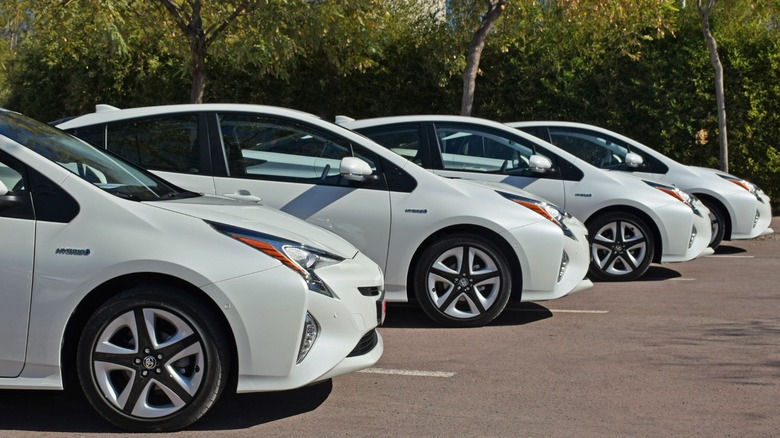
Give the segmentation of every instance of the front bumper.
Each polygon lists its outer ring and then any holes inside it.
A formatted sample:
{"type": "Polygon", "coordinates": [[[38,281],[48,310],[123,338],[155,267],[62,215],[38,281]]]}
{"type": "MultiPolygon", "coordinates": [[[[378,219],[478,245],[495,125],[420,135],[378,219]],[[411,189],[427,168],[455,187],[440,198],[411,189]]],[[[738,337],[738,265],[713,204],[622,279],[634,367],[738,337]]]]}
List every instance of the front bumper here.
{"type": "Polygon", "coordinates": [[[675,204],[656,210],[662,219],[661,229],[663,248],[661,263],[672,262],[682,262],[692,260],[699,257],[712,254],[712,250],[708,248],[712,233],[708,209],[699,200],[694,200],[693,204],[698,213],[694,213],[691,208],[683,204],[675,204]]]}
{"type": "Polygon", "coordinates": [[[587,228],[576,218],[571,218],[564,221],[574,235],[574,239],[563,235],[558,245],[554,245],[555,240],[550,237],[542,245],[549,251],[540,251],[529,254],[530,259],[529,266],[523,273],[523,285],[521,301],[544,301],[560,298],[574,292],[583,290],[593,286],[592,282],[585,277],[589,266],[589,246],[587,238],[587,228]],[[542,256],[546,257],[545,261],[542,256]]]}
{"type": "Polygon", "coordinates": [[[238,392],[278,391],[292,389],[374,365],[382,355],[384,344],[376,329],[384,316],[383,276],[377,265],[360,252],[355,258],[316,270],[317,274],[331,289],[337,297],[333,298],[308,290],[300,276],[285,266],[228,280],[204,288],[209,294],[218,295],[208,288],[217,288],[230,302],[220,303],[232,328],[238,355],[238,392]],[[307,312],[315,319],[319,328],[319,334],[307,355],[300,363],[296,363],[304,329],[304,320],[307,312]]]}
{"type": "Polygon", "coordinates": [[[748,196],[741,194],[738,200],[734,198],[730,199],[734,209],[734,219],[732,226],[731,239],[735,240],[744,239],[751,239],[763,235],[775,232],[769,227],[772,219],[772,212],[770,199],[764,192],[759,191],[757,197],[752,195],[748,196]]]}

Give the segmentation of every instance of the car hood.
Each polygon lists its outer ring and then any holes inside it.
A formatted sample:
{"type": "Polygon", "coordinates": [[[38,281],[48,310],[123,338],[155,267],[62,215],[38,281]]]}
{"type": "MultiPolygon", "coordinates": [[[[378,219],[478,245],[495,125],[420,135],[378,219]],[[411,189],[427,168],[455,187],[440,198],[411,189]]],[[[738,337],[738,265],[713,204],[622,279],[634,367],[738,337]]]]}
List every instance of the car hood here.
{"type": "Polygon", "coordinates": [[[707,177],[711,176],[714,177],[718,177],[720,181],[721,179],[718,175],[723,175],[728,176],[733,178],[742,179],[742,178],[736,176],[723,171],[717,169],[695,166],[686,166],[687,170],[696,175],[697,176],[703,176],[707,177]]]}
{"type": "Polygon", "coordinates": [[[531,199],[553,205],[553,203],[542,197],[511,185],[499,182],[476,180],[472,180],[452,178],[448,178],[455,186],[462,185],[482,187],[490,189],[495,191],[499,191],[525,197],[531,199]]]}
{"type": "Polygon", "coordinates": [[[234,200],[229,198],[209,195],[205,195],[192,198],[164,201],[144,202],[146,205],[206,220],[242,228],[289,240],[319,249],[324,250],[345,258],[354,258],[358,251],[354,246],[342,238],[330,232],[283,212],[261,204],[234,200]]]}

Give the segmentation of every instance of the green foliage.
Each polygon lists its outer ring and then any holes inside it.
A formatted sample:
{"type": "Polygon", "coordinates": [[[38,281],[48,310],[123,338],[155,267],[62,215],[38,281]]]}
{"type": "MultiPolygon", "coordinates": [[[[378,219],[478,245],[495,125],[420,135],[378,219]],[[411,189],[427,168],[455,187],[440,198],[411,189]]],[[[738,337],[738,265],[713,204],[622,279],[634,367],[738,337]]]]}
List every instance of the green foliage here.
{"type": "MultiPolygon", "coordinates": [[[[531,119],[563,119],[598,124],[635,138],[687,164],[719,167],[713,74],[694,1],[682,9],[678,0],[510,0],[487,41],[478,74],[473,114],[504,121],[531,119]]],[[[243,5],[254,5],[250,13],[242,15],[212,39],[207,54],[208,80],[203,101],[273,104],[304,110],[330,119],[337,114],[364,117],[416,113],[459,113],[466,49],[484,11],[482,1],[451,0],[446,18],[420,6],[436,3],[414,0],[211,0],[203,3],[204,29],[213,29],[243,5]]],[[[126,107],[188,101],[191,87],[189,42],[159,0],[79,0],[44,2],[28,0],[0,0],[0,104],[46,121],[90,111],[97,102],[126,107]]],[[[780,0],[723,0],[716,3],[711,22],[724,65],[731,171],[758,183],[776,199],[780,193],[780,0]]],[[[187,12],[195,0],[177,0],[173,2],[187,12]]]]}

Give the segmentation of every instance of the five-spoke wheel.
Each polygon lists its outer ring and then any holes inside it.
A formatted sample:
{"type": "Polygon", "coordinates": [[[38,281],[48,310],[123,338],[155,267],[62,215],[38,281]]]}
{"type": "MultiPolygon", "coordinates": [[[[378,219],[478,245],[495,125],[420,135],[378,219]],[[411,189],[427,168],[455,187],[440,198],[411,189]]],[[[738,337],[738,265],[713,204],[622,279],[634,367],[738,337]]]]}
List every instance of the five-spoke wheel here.
{"type": "Polygon", "coordinates": [[[229,355],[226,348],[224,335],[209,310],[195,299],[181,300],[182,292],[161,287],[139,287],[117,295],[99,308],[89,320],[80,340],[77,356],[78,374],[85,394],[95,409],[111,422],[122,428],[137,431],[168,431],[183,428],[201,417],[214,403],[224,387],[227,376],[229,355]]]}
{"type": "Polygon", "coordinates": [[[512,288],[512,281],[507,260],[500,250],[493,244],[485,239],[479,239],[469,234],[455,234],[438,241],[430,246],[422,253],[415,271],[414,284],[417,298],[426,314],[440,324],[453,327],[473,327],[485,325],[497,317],[507,304],[512,288]]]}
{"type": "Polygon", "coordinates": [[[645,273],[653,259],[654,253],[654,239],[651,231],[644,221],[635,215],[628,213],[607,213],[593,219],[588,225],[589,236],[591,249],[591,261],[589,273],[593,279],[605,281],[628,281],[637,279],[645,273]]]}

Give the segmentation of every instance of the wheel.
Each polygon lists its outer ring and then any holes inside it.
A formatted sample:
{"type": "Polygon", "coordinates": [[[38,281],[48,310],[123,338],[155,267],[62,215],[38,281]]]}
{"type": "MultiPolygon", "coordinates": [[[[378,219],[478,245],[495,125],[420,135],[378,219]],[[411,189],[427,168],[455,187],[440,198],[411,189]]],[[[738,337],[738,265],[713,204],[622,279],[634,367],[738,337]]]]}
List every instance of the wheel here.
{"type": "Polygon", "coordinates": [[[591,260],[589,274],[592,279],[606,281],[630,281],[639,278],[647,271],[654,255],[654,239],[651,230],[643,220],[630,213],[608,213],[593,219],[588,225],[589,236],[591,251],[591,260]]]}
{"type": "Polygon", "coordinates": [[[230,358],[226,337],[219,323],[208,308],[181,290],[160,286],[140,286],[119,294],[101,306],[90,318],[80,338],[77,353],[77,367],[78,377],[86,397],[95,409],[110,422],[123,429],[142,432],[178,430],[194,422],[209,410],[226,385],[230,358]]]}
{"type": "Polygon", "coordinates": [[[714,249],[717,248],[724,238],[725,232],[725,217],[719,205],[715,202],[705,198],[699,198],[702,203],[709,209],[709,216],[711,224],[712,235],[709,246],[714,249]]]}
{"type": "Polygon", "coordinates": [[[414,274],[414,286],[417,298],[422,308],[429,317],[440,324],[451,327],[478,327],[489,323],[503,311],[509,299],[512,288],[512,281],[507,260],[500,250],[492,243],[469,234],[454,234],[432,244],[422,254],[414,274]]]}

